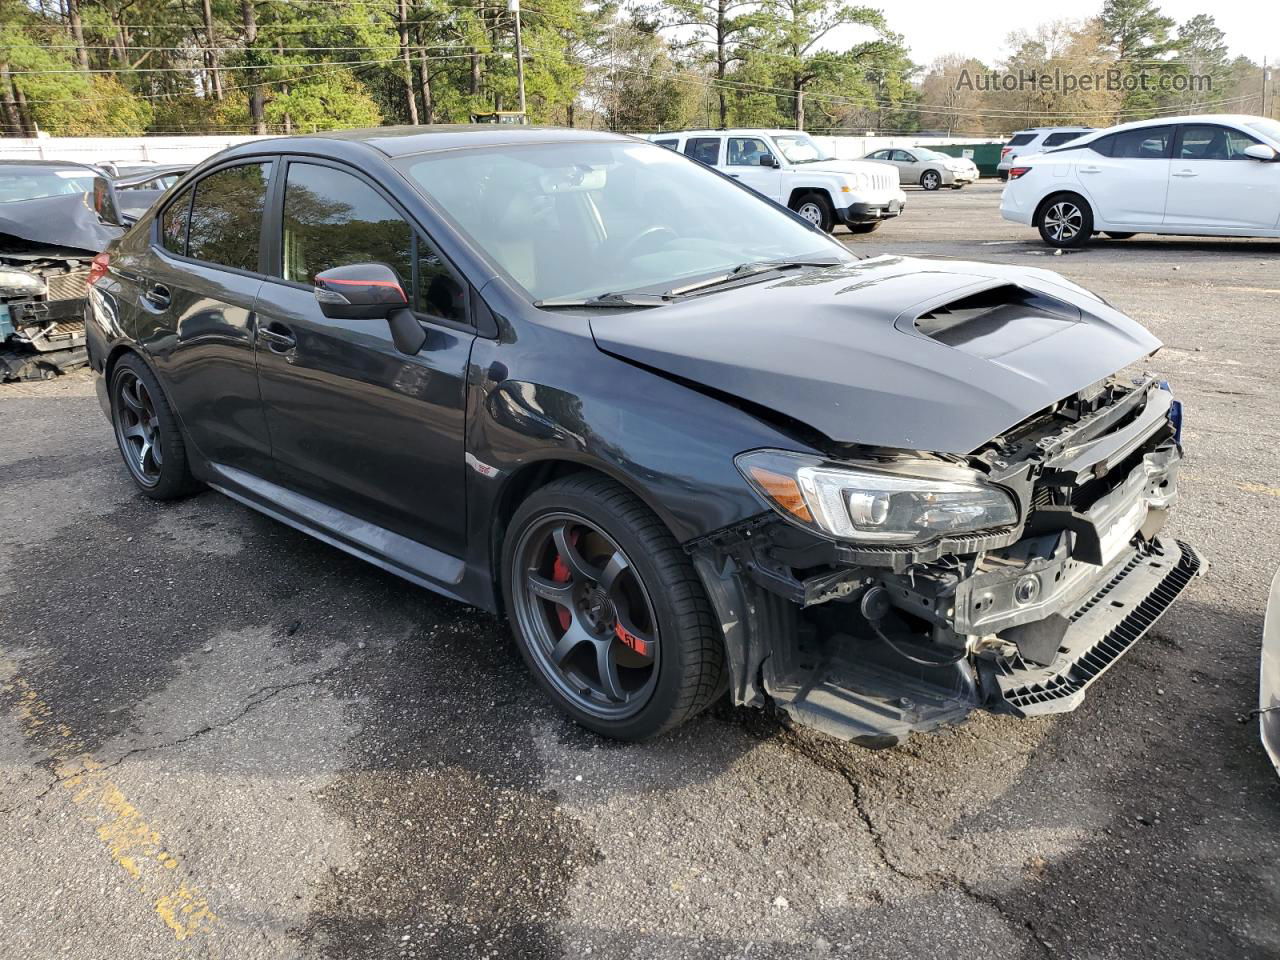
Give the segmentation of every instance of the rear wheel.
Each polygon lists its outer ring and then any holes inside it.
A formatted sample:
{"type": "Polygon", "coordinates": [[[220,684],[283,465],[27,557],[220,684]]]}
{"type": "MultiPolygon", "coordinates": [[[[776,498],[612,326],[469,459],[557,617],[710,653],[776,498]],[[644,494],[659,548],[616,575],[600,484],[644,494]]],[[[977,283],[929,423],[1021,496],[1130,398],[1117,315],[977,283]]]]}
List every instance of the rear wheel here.
{"type": "Polygon", "coordinates": [[[791,208],[804,219],[826,232],[831,232],[834,228],[834,217],[831,204],[827,198],[821,194],[815,192],[802,195],[794,201],[791,208]]]}
{"type": "Polygon", "coordinates": [[[606,736],[632,741],[667,731],[702,711],[725,688],[724,650],[708,601],[689,559],[663,524],[641,501],[614,481],[590,473],[561,478],[537,491],[521,505],[510,523],[503,550],[503,590],[516,643],[539,684],[561,710],[583,726],[606,736]]]}
{"type": "Polygon", "coordinates": [[[1041,205],[1036,217],[1036,225],[1044,242],[1054,248],[1076,248],[1082,246],[1093,233],[1093,216],[1088,204],[1079,196],[1072,194],[1058,194],[1050,197],[1041,205]]]}
{"type": "Polygon", "coordinates": [[[183,437],[177,421],[153,374],[142,360],[128,354],[118,362],[112,371],[109,392],[113,427],[122,457],[136,486],[147,496],[159,500],[175,499],[193,493],[199,486],[190,472],[183,437]]]}
{"type": "Polygon", "coordinates": [[[927,191],[934,191],[939,189],[942,183],[941,175],[936,170],[927,170],[920,176],[920,186],[927,191]]]}

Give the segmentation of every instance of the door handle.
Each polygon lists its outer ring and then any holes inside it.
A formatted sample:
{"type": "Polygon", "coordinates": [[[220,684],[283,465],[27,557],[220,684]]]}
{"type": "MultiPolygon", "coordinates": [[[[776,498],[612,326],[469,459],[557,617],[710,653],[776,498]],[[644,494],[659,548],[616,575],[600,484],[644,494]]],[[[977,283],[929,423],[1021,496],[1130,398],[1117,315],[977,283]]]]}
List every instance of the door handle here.
{"type": "Polygon", "coordinates": [[[741,174],[737,174],[735,173],[733,174],[728,174],[729,177],[736,179],[740,179],[741,174]]]}
{"type": "Polygon", "coordinates": [[[284,353],[296,348],[296,339],[286,326],[275,321],[265,326],[258,326],[256,333],[257,339],[275,353],[284,353]]]}
{"type": "Polygon", "coordinates": [[[1172,173],[1173,176],[1183,178],[1189,178],[1198,176],[1198,173],[1190,170],[1183,170],[1172,173]]]}
{"type": "Polygon", "coordinates": [[[143,298],[154,308],[162,310],[168,308],[171,302],[171,292],[165,285],[157,283],[149,283],[144,287],[143,298]]]}

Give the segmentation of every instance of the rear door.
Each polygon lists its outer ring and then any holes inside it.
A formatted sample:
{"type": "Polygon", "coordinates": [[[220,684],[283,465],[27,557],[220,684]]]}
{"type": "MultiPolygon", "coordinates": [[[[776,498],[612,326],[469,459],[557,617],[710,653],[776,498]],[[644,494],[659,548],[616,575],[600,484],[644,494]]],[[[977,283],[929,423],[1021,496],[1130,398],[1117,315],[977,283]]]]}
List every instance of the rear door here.
{"type": "Polygon", "coordinates": [[[262,246],[263,216],[274,163],[271,159],[240,160],[216,169],[173,198],[160,212],[150,252],[138,261],[137,334],[158,369],[192,443],[205,459],[263,476],[271,471],[270,446],[258,390],[253,329],[253,306],[262,282],[262,246]]]}
{"type": "Polygon", "coordinates": [[[1255,161],[1244,155],[1246,147],[1262,142],[1238,129],[1217,124],[1202,123],[1180,125],[1170,173],[1165,225],[1247,230],[1275,230],[1280,219],[1280,164],[1255,161]]]}
{"type": "Polygon", "coordinates": [[[725,155],[724,172],[772,200],[780,201],[782,190],[782,171],[771,163],[762,166],[762,160],[769,160],[775,156],[767,140],[757,136],[727,137],[725,155]]]}
{"type": "Polygon", "coordinates": [[[298,493],[451,555],[461,554],[465,534],[464,457],[465,380],[474,334],[469,322],[469,288],[384,189],[352,168],[318,159],[290,159],[273,201],[269,245],[273,278],[265,282],[255,308],[263,337],[259,345],[259,380],[280,482],[298,493]],[[412,357],[396,350],[387,320],[332,321],[319,311],[312,283],[315,274],[332,267],[365,262],[385,263],[395,270],[428,337],[421,351],[412,357]]]}
{"type": "Polygon", "coordinates": [[[1077,177],[1093,206],[1096,221],[1114,225],[1157,226],[1163,222],[1168,188],[1170,161],[1175,132],[1173,124],[1121,131],[1092,142],[1084,149],[1076,166],[1077,177]]]}
{"type": "Polygon", "coordinates": [[[721,148],[724,138],[712,136],[713,137],[688,137],[685,142],[684,153],[694,159],[711,166],[718,166],[721,161],[721,148]]]}

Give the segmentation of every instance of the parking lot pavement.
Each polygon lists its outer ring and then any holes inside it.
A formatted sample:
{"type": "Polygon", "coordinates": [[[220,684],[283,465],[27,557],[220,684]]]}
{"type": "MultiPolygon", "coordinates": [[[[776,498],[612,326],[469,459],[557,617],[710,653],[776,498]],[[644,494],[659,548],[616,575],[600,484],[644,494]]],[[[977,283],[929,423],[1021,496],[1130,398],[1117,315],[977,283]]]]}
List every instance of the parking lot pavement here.
{"type": "Polygon", "coordinates": [[[210,492],[174,506],[151,503],[132,492],[86,375],[0,389],[0,951],[15,958],[722,957],[1275,957],[1280,950],[1280,786],[1245,715],[1254,704],[1265,588],[1280,559],[1280,401],[1272,388],[1280,358],[1280,242],[1133,239],[1050,258],[1032,231],[998,219],[998,186],[982,184],[958,192],[912,193],[907,214],[870,236],[839,235],[860,252],[990,259],[1058,270],[1144,321],[1168,344],[1155,361],[1185,403],[1187,456],[1174,534],[1195,543],[1214,565],[1146,639],[1098,684],[1076,714],[1035,722],[985,717],[892,751],[871,752],[782,727],[763,714],[721,706],[671,736],[639,747],[602,742],[558,718],[535,692],[501,622],[425,593],[210,492]]]}

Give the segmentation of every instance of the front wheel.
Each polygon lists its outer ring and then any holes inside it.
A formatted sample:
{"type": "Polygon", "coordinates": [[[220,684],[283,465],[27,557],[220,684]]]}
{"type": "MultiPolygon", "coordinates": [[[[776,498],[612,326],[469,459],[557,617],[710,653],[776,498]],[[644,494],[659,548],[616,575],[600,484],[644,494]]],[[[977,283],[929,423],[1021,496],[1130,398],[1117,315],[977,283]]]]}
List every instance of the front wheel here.
{"type": "Polygon", "coordinates": [[[880,227],[883,221],[878,220],[861,223],[848,224],[848,228],[851,233],[860,234],[868,234],[873,232],[880,227]]]}
{"type": "Polygon", "coordinates": [[[816,192],[802,195],[792,204],[791,209],[804,219],[828,233],[832,232],[834,228],[834,216],[831,204],[827,198],[821,194],[816,192]]]}
{"type": "Polygon", "coordinates": [[[941,175],[937,171],[929,170],[923,173],[919,181],[922,188],[927,191],[935,191],[939,189],[942,183],[941,175]]]}
{"type": "Polygon", "coordinates": [[[703,711],[725,688],[724,648],[709,603],[689,559],[659,518],[631,493],[608,478],[586,473],[559,479],[533,493],[517,510],[505,536],[502,572],[504,599],[517,645],[537,681],[557,707],[581,725],[613,739],[639,740],[665,732],[703,711]]]}
{"type": "Polygon", "coordinates": [[[1084,200],[1073,194],[1059,194],[1051,197],[1043,203],[1036,217],[1036,225],[1044,242],[1055,248],[1078,248],[1086,242],[1093,232],[1093,219],[1091,210],[1084,200]]]}

